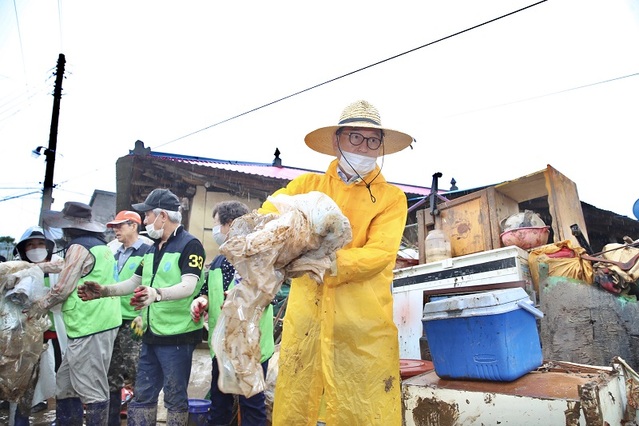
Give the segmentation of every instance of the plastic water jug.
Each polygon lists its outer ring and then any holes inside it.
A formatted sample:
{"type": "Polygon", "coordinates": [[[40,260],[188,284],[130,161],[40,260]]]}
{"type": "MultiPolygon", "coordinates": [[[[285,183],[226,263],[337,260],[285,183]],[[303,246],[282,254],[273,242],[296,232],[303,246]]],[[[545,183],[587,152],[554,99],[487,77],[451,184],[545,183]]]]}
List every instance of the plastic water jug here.
{"type": "Polygon", "coordinates": [[[429,263],[451,258],[451,247],[450,242],[446,240],[445,236],[442,230],[435,229],[429,232],[428,233],[425,240],[425,257],[426,263],[429,263]]]}

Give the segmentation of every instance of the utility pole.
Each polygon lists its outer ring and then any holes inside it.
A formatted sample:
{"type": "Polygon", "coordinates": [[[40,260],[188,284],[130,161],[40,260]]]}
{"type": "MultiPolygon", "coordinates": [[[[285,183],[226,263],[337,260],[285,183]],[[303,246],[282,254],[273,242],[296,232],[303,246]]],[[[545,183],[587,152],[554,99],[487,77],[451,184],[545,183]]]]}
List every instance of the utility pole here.
{"type": "Polygon", "coordinates": [[[53,202],[52,191],[54,186],[53,182],[55,159],[57,144],[57,139],[59,116],[60,103],[62,91],[62,81],[64,76],[65,64],[66,60],[64,54],[59,54],[56,71],[56,76],[54,92],[54,99],[52,117],[51,122],[48,148],[44,150],[46,166],[45,175],[43,186],[42,204],[39,221],[40,226],[44,225],[42,219],[44,211],[50,210],[53,202]]]}

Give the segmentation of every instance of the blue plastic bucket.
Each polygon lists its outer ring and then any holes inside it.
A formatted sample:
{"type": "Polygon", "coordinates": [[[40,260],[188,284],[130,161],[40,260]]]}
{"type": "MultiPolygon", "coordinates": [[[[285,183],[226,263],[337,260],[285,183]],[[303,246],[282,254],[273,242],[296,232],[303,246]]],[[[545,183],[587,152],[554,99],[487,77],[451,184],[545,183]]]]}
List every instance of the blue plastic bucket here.
{"type": "Polygon", "coordinates": [[[188,420],[188,426],[204,426],[208,425],[208,419],[211,406],[211,401],[206,399],[189,399],[188,402],[189,407],[188,408],[189,413],[188,420]]]}

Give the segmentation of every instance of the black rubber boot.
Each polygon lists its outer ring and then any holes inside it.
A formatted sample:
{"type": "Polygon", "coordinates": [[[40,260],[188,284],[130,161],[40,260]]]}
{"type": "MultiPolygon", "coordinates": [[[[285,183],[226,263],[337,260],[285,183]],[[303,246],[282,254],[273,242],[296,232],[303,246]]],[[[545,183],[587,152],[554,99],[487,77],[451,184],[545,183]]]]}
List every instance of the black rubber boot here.
{"type": "Polygon", "coordinates": [[[128,406],[127,419],[127,426],[143,426],[156,425],[157,409],[157,404],[144,404],[140,403],[130,402],[128,406]]]}
{"type": "Polygon", "coordinates": [[[120,391],[112,392],[110,394],[108,414],[108,426],[121,426],[120,414],[122,405],[122,401],[121,390],[120,391]]]}
{"type": "Polygon", "coordinates": [[[182,412],[167,410],[167,426],[187,426],[189,419],[189,415],[188,411],[182,412]]]}
{"type": "Polygon", "coordinates": [[[56,425],[63,426],[83,426],[83,408],[81,400],[78,398],[68,398],[64,399],[56,399],[56,425]]]}
{"type": "Polygon", "coordinates": [[[109,401],[99,402],[86,404],[86,426],[108,426],[109,414],[109,401]]]}

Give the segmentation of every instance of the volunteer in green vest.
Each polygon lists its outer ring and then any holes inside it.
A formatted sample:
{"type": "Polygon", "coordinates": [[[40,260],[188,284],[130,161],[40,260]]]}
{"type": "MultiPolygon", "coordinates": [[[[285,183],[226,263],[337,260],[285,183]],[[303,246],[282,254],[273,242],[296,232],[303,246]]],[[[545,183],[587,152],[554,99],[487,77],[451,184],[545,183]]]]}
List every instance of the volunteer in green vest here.
{"type": "Polygon", "coordinates": [[[190,316],[190,304],[199,293],[203,283],[204,248],[199,240],[185,230],[181,224],[180,199],[168,189],[155,189],[149,194],[144,202],[133,205],[134,210],[145,213],[146,234],[154,241],[153,248],[144,257],[142,262],[132,277],[113,286],[104,286],[99,282],[86,282],[79,292],[82,300],[92,300],[96,298],[125,295],[134,292],[129,302],[142,312],[143,326],[142,346],[135,385],[135,394],[128,407],[127,422],[129,426],[156,424],[157,406],[160,391],[164,391],[164,405],[167,410],[167,425],[186,425],[188,420],[188,395],[187,391],[192,365],[192,355],[196,345],[202,341],[202,325],[194,323],[190,316]]]}
{"type": "Polygon", "coordinates": [[[84,303],[79,299],[77,289],[84,281],[99,281],[107,287],[117,281],[116,261],[104,238],[105,225],[93,220],[91,206],[78,202],[66,202],[62,211],[47,211],[42,214],[45,227],[62,229],[66,250],[57,281],[46,296],[35,303],[29,311],[29,316],[44,316],[56,305],[62,305],[62,313],[68,339],[68,344],[56,376],[56,425],[83,426],[83,417],[87,425],[106,425],[108,418],[109,389],[107,375],[115,338],[122,321],[118,299],[108,298],[84,303]]]}
{"type": "MultiPolygon", "coordinates": [[[[197,324],[208,310],[209,343],[210,351],[213,358],[210,396],[211,402],[211,412],[210,425],[229,425],[233,419],[234,395],[223,393],[218,386],[220,371],[212,345],[211,338],[227,292],[238,284],[238,279],[235,275],[235,269],[223,255],[218,255],[210,265],[207,282],[203,287],[200,296],[191,303],[191,316],[197,324]]],[[[213,237],[217,244],[221,245],[225,241],[231,225],[234,219],[248,213],[249,209],[246,205],[237,201],[227,201],[216,204],[212,213],[215,225],[213,229],[213,237]]],[[[249,398],[239,394],[239,412],[242,426],[265,426],[267,422],[265,399],[264,391],[249,398]]],[[[268,366],[268,362],[274,351],[273,322],[273,306],[269,304],[264,311],[259,324],[260,330],[261,364],[265,378],[268,366]]]]}
{"type": "MultiPolygon", "coordinates": [[[[130,304],[131,294],[119,297],[123,322],[118,332],[115,342],[110,366],[108,374],[110,393],[109,414],[109,426],[119,426],[121,411],[126,412],[122,407],[122,391],[125,386],[129,389],[134,389],[135,379],[141,346],[141,341],[132,327],[135,323],[141,330],[141,320],[140,313],[130,304]]],[[[114,219],[106,224],[115,234],[115,240],[109,244],[114,252],[120,281],[124,281],[133,275],[142,261],[144,255],[153,247],[145,242],[139,235],[139,228],[142,222],[141,217],[138,213],[133,211],[123,210],[118,213],[114,219]]]]}

